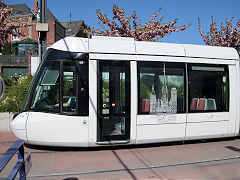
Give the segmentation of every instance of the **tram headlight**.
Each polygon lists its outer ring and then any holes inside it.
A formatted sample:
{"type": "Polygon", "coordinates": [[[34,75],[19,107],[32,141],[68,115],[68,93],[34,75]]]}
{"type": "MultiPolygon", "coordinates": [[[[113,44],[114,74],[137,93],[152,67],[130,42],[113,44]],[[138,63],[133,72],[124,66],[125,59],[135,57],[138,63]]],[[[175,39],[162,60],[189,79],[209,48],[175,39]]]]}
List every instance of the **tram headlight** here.
{"type": "Polygon", "coordinates": [[[13,116],[12,121],[21,113],[18,112],[16,113],[14,113],[13,116]]]}
{"type": "Polygon", "coordinates": [[[13,115],[13,120],[10,124],[11,129],[12,131],[17,130],[25,130],[26,128],[26,124],[28,116],[28,113],[24,112],[25,113],[17,113],[13,115]]]}
{"type": "Polygon", "coordinates": [[[25,112],[22,113],[18,114],[16,114],[14,115],[14,119],[10,124],[11,131],[12,131],[15,136],[19,139],[26,141],[27,140],[26,131],[27,131],[26,129],[26,125],[29,113],[25,112]]]}

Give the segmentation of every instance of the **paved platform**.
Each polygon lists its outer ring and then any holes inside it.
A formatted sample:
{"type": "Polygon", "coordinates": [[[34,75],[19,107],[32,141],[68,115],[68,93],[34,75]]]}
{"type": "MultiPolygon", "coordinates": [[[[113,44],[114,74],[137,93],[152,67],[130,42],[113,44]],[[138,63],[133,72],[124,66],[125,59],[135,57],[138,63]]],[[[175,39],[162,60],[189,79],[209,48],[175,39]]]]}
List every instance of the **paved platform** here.
{"type": "MultiPolygon", "coordinates": [[[[240,138],[232,138],[203,142],[193,142],[185,144],[173,143],[142,146],[111,147],[107,148],[97,148],[45,149],[33,149],[25,148],[25,152],[31,152],[32,156],[32,168],[28,175],[28,179],[66,179],[70,179],[74,180],[81,179],[240,179],[240,138]]],[[[5,132],[0,132],[0,155],[6,151],[16,139],[11,133],[5,132]]],[[[4,172],[0,173],[0,179],[6,177],[7,174],[14,162],[11,161],[9,165],[4,172]]]]}

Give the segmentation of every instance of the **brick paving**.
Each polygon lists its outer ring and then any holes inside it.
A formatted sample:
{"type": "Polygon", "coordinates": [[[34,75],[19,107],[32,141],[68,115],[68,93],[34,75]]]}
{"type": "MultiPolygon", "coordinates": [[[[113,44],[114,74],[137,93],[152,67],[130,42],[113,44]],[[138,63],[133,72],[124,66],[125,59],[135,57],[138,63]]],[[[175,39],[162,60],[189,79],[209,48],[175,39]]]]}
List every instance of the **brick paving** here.
{"type": "MultiPolygon", "coordinates": [[[[25,152],[31,152],[32,156],[32,167],[27,179],[70,179],[74,180],[79,179],[240,179],[240,138],[233,138],[231,139],[225,139],[210,141],[204,143],[200,142],[195,142],[184,144],[175,143],[140,146],[112,147],[113,148],[86,148],[42,149],[33,149],[25,148],[25,152]]],[[[10,132],[0,132],[0,154],[4,153],[16,139],[10,132]]],[[[5,177],[12,167],[14,162],[10,162],[5,171],[0,173],[0,179],[5,177]]]]}

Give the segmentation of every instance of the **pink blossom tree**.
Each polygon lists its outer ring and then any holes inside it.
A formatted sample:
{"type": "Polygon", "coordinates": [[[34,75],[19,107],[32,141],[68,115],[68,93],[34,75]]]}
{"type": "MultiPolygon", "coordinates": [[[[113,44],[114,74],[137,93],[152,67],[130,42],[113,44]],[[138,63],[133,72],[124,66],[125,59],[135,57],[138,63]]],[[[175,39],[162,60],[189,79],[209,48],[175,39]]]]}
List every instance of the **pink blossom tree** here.
{"type": "Polygon", "coordinates": [[[204,41],[207,45],[216,46],[234,47],[239,53],[240,51],[240,30],[239,32],[240,24],[240,20],[237,22],[235,27],[233,27],[232,22],[234,18],[232,18],[229,22],[228,19],[225,19],[225,25],[226,23],[225,27],[222,22],[220,26],[221,27],[220,31],[217,27],[216,21],[215,23],[212,16],[210,27],[210,32],[207,32],[206,36],[202,29],[200,22],[200,19],[198,19],[199,25],[199,31],[204,41]]]}
{"type": "Polygon", "coordinates": [[[27,19],[21,18],[10,18],[10,17],[12,13],[12,9],[5,6],[3,6],[0,2],[0,52],[2,49],[4,44],[7,40],[8,35],[18,36],[22,36],[26,35],[22,32],[21,33],[21,28],[31,24],[29,24],[27,23],[27,19]]]}
{"type": "Polygon", "coordinates": [[[97,17],[101,20],[100,24],[101,26],[104,30],[97,29],[96,31],[95,28],[94,28],[86,30],[85,32],[90,35],[110,36],[123,37],[133,37],[136,39],[134,40],[143,41],[157,41],[165,36],[173,32],[177,32],[185,30],[191,25],[189,24],[188,26],[182,25],[184,26],[177,27],[173,26],[177,23],[177,19],[176,19],[171,22],[165,24],[161,24],[163,17],[162,17],[158,20],[154,21],[158,16],[161,10],[161,8],[156,12],[152,15],[151,20],[143,25],[142,26],[141,22],[136,15],[136,12],[133,12],[129,17],[125,17],[125,11],[124,9],[120,9],[119,6],[113,5],[112,11],[113,13],[113,17],[112,22],[105,14],[104,16],[98,8],[97,13],[97,17]],[[119,23],[116,22],[118,21],[119,23]]]}

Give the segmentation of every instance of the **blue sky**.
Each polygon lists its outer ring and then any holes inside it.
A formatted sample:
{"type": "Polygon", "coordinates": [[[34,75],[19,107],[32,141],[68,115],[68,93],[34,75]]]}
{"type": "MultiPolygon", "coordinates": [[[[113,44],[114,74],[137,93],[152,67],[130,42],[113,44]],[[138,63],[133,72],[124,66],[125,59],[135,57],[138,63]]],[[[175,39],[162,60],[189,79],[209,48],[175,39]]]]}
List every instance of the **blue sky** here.
{"type": "MultiPolygon", "coordinates": [[[[69,0],[65,1],[55,0],[47,0],[47,6],[58,19],[61,22],[70,20],[70,12],[72,15],[72,21],[84,20],[87,25],[93,27],[100,28],[98,23],[99,21],[96,15],[96,9],[101,9],[102,13],[107,15],[111,20],[112,16],[112,8],[113,4],[119,5],[119,7],[125,9],[128,16],[134,11],[136,11],[138,17],[144,22],[148,22],[155,11],[156,12],[161,6],[162,10],[158,17],[164,17],[163,23],[166,23],[178,18],[177,26],[192,24],[189,29],[182,32],[173,33],[161,39],[162,42],[193,44],[204,44],[198,30],[198,16],[200,19],[204,32],[210,31],[209,30],[212,15],[219,26],[226,18],[231,19],[231,17],[235,17],[233,24],[235,28],[236,23],[240,18],[240,13],[239,9],[240,5],[240,0],[83,0],[69,0]]],[[[34,0],[5,0],[5,4],[27,4],[32,10],[34,0]]]]}

